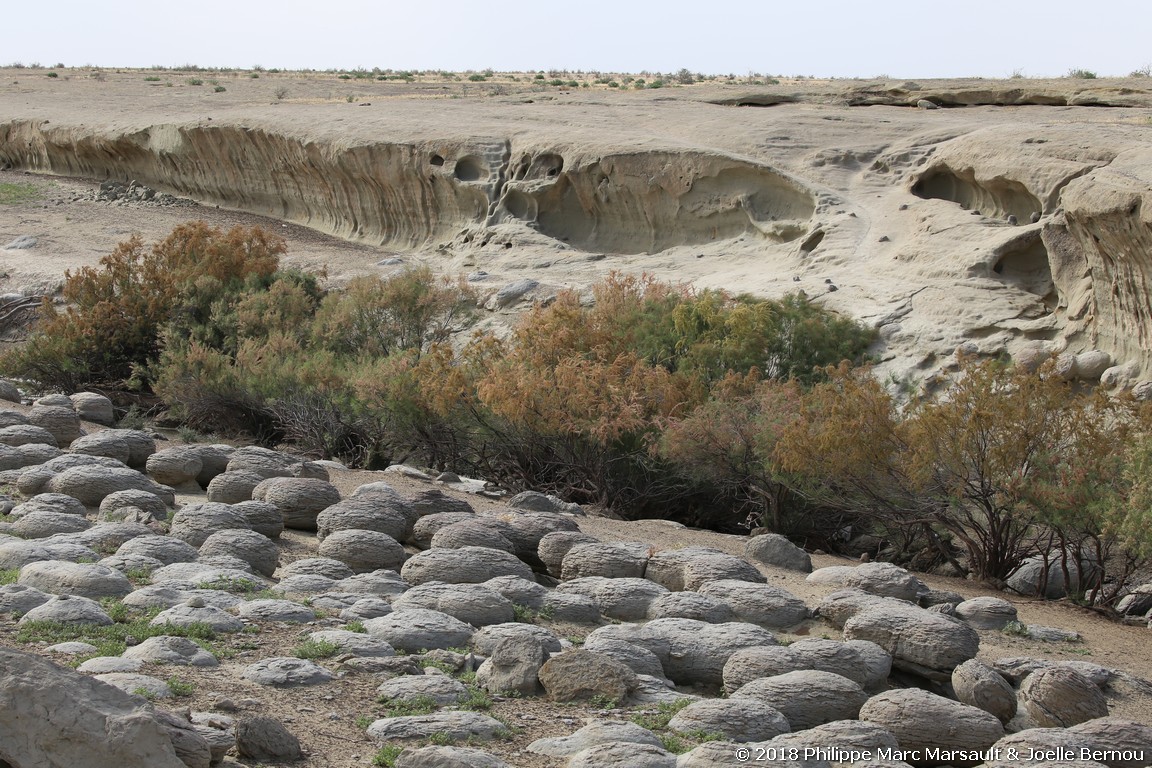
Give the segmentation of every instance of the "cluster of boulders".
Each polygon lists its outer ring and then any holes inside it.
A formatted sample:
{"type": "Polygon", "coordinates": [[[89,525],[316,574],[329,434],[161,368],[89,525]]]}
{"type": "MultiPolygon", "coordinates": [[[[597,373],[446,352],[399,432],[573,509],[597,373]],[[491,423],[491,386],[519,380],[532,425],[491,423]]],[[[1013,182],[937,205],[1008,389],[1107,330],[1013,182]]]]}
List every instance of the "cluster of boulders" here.
{"type": "MultiPolygon", "coordinates": [[[[307,636],[336,662],[275,655],[244,664],[237,676],[261,687],[322,686],[346,674],[375,676],[379,703],[400,706],[432,702],[436,711],[376,718],[366,729],[377,742],[409,744],[396,766],[505,766],[505,762],[473,747],[419,745],[432,738],[481,744],[508,732],[503,722],[464,706],[476,691],[606,706],[679,706],[666,728],[688,739],[712,739],[677,757],[650,728],[608,720],[526,746],[529,752],[565,760],[567,766],[662,766],[682,768],[739,765],[738,743],[756,754],[795,748],[901,749],[910,757],[867,761],[891,766],[979,763],[925,758],[927,749],[985,751],[1013,747],[1145,750],[1148,761],[1102,760],[1111,768],[1152,765],[1152,727],[1109,717],[1107,693],[1116,673],[1089,663],[1025,659],[977,660],[981,634],[1019,625],[1011,602],[931,590],[905,570],[883,562],[812,570],[811,557],[778,535],[750,537],[742,557],[703,546],[661,551],[643,542],[602,542],[580,530],[581,508],[541,494],[522,493],[494,512],[433,487],[405,496],[384,482],[365,483],[344,497],[332,483],[327,465],[262,448],[194,444],[160,449],[150,433],[112,428],[83,435],[81,420],[112,423],[111,405],[96,394],[42,397],[27,413],[0,410],[0,480],[20,489],[0,527],[0,569],[19,569],[15,583],[0,587],[0,615],[17,616],[20,626],[42,621],[98,626],[112,624],[108,599],[134,610],[158,610],[150,624],[162,628],[208,627],[224,635],[267,623],[326,625],[307,636]],[[830,590],[816,606],[767,581],[779,569],[802,573],[830,590]],[[285,528],[316,533],[317,555],[285,563],[278,540],[285,528]],[[547,627],[552,621],[587,627],[582,639],[562,636],[547,627]],[[205,500],[175,507],[177,493],[199,493],[205,500]]],[[[3,650],[0,689],[26,692],[0,716],[0,743],[10,764],[112,765],[89,756],[85,746],[104,728],[121,765],[218,765],[229,751],[266,760],[291,760],[301,747],[276,724],[211,712],[165,713],[134,694],[162,701],[173,695],[165,668],[218,666],[215,655],[186,637],[162,633],[106,657],[86,643],[46,649],[85,657],[76,674],[3,650]],[[45,708],[62,713],[54,720],[28,725],[45,708]]],[[[1050,627],[1024,627],[1038,638],[1050,627]]]]}
{"type": "MultiPolygon", "coordinates": [[[[96,191],[88,198],[99,202],[104,202],[124,206],[130,205],[135,206],[145,205],[150,206],[196,206],[195,201],[158,191],[133,180],[126,183],[113,180],[106,180],[100,184],[96,191]]],[[[82,196],[73,197],[73,202],[81,200],[82,196]]]]}

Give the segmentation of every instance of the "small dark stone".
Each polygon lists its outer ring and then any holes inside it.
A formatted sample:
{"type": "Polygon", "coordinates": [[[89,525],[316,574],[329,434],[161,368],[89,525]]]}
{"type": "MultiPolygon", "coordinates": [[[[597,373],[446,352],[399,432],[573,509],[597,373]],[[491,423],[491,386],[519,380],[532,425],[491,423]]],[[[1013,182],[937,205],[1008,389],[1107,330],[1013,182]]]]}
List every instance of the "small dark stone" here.
{"type": "Polygon", "coordinates": [[[1006,218],[1007,223],[1014,226],[1017,225],[1018,221],[1017,217],[1013,215],[1008,215],[1006,218]]]}
{"type": "Polygon", "coordinates": [[[889,236],[884,235],[879,238],[878,242],[889,242],[890,240],[889,236]]]}
{"type": "Polygon", "coordinates": [[[906,210],[909,208],[908,204],[902,204],[899,206],[899,210],[902,211],[906,210]]]}
{"type": "Polygon", "coordinates": [[[837,286],[829,283],[828,287],[828,291],[830,292],[834,292],[839,290],[837,286]]]}
{"type": "Polygon", "coordinates": [[[792,282],[800,282],[801,278],[798,276],[793,276],[792,280],[794,281],[792,282]]]}
{"type": "Polygon", "coordinates": [[[1041,213],[1038,211],[1031,213],[1030,220],[1031,223],[1038,223],[1041,217],[1041,213]]]}
{"type": "Polygon", "coordinates": [[[270,717],[256,716],[239,720],[235,728],[238,754],[242,756],[261,761],[293,761],[301,759],[303,755],[298,739],[278,721],[270,717]]]}
{"type": "Polygon", "coordinates": [[[831,278],[825,278],[825,281],[824,279],[825,284],[832,284],[832,282],[833,282],[831,278]]]}

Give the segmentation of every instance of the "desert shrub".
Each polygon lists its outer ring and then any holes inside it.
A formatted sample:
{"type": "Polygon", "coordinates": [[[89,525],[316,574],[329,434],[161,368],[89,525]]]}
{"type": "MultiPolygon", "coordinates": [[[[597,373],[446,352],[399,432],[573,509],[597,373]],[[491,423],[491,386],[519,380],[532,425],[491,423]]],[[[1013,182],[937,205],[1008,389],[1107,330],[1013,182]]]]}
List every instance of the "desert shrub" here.
{"type": "Polygon", "coordinates": [[[1078,79],[1097,79],[1098,76],[1096,72],[1081,68],[1074,68],[1069,70],[1066,76],[1069,78],[1078,79]]]}
{"type": "Polygon", "coordinates": [[[197,282],[211,280],[219,291],[237,290],[247,278],[267,276],[275,272],[285,245],[281,239],[258,228],[235,228],[225,233],[199,221],[178,226],[167,238],[148,249],[139,237],[130,238],[101,260],[99,266],[66,273],[62,294],[67,306],[62,311],[45,301],[41,325],[27,345],[0,357],[0,368],[13,375],[33,380],[42,386],[73,391],[89,388],[123,388],[137,371],[159,355],[162,326],[188,309],[187,299],[197,282]]]}

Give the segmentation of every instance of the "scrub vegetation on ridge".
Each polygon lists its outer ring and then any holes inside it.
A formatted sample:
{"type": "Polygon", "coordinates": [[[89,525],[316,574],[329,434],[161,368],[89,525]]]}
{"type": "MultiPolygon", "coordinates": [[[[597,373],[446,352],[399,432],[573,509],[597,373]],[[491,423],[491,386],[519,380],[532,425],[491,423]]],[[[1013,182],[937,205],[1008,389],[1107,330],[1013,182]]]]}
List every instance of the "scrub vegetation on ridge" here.
{"type": "Polygon", "coordinates": [[[3,372],[64,392],[93,388],[156,399],[190,429],[249,437],[269,446],[289,441],[305,452],[373,469],[403,461],[485,477],[513,490],[544,490],[630,518],[661,517],[725,531],[758,524],[813,547],[839,549],[864,535],[885,558],[927,569],[945,565],[983,579],[1003,579],[1029,557],[1054,552],[1067,574],[1091,559],[1093,576],[1080,582],[1089,600],[1109,601],[1149,554],[1149,415],[1135,404],[1076,390],[1049,366],[1030,373],[993,359],[961,361],[948,398],[897,403],[869,373],[865,356],[873,331],[797,296],[769,300],[612,273],[584,296],[566,290],[528,310],[506,339],[482,331],[465,338],[474,321],[478,297],[467,283],[414,267],[389,278],[359,277],[340,290],[322,290],[316,275],[281,269],[284,241],[257,228],[220,231],[194,221],[150,247],[134,237],[94,266],[66,275],[62,309],[47,301],[31,341],[0,358],[3,372]]]}

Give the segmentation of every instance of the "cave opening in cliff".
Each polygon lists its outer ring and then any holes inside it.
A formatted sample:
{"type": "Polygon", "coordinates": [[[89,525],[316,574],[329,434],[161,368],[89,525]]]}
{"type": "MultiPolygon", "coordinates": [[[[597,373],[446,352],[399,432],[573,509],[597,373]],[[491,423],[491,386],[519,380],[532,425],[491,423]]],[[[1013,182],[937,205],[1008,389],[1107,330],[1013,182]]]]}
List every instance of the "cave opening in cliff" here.
{"type": "Polygon", "coordinates": [[[1048,252],[1041,238],[1038,234],[1010,246],[1003,252],[992,267],[993,274],[1003,282],[1040,298],[1050,310],[1057,306],[1058,296],[1052,275],[1048,252]]]}
{"type": "Polygon", "coordinates": [[[458,180],[467,182],[480,180],[485,174],[483,166],[477,157],[470,156],[465,156],[457,160],[455,166],[454,175],[458,180]]]}
{"type": "Polygon", "coordinates": [[[982,214],[994,218],[1003,218],[1009,215],[1015,216],[1019,222],[1028,222],[1034,213],[1043,211],[1043,205],[1023,184],[1015,180],[1001,177],[989,180],[977,180],[972,170],[955,171],[946,166],[937,166],[923,174],[911,188],[913,194],[924,199],[938,199],[956,203],[968,210],[978,211],[982,214]]]}

